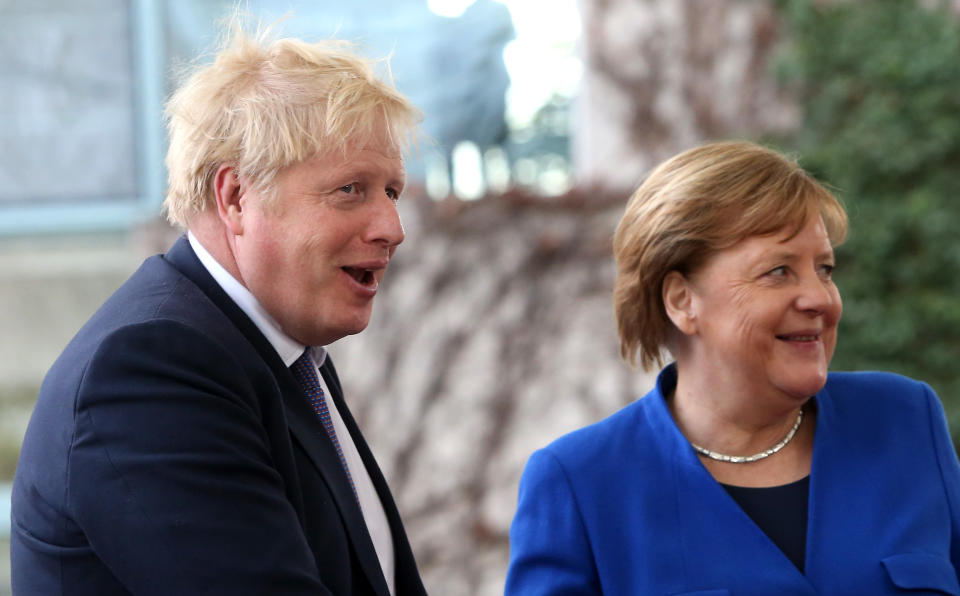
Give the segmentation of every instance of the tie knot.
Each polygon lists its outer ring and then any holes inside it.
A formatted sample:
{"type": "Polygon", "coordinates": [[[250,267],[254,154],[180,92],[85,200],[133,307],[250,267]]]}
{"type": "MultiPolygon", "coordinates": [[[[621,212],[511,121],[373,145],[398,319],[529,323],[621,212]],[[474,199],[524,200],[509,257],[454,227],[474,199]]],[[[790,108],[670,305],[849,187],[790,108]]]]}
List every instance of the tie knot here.
{"type": "Polygon", "coordinates": [[[309,393],[320,388],[320,384],[316,366],[311,356],[309,346],[304,352],[290,367],[291,372],[303,389],[309,393]]]}

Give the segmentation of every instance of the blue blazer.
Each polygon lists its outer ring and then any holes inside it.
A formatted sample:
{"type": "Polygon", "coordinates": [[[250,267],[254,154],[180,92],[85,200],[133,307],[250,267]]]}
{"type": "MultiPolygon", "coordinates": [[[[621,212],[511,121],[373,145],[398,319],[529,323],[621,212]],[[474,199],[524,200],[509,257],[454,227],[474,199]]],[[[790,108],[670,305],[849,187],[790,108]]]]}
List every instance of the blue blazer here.
{"type": "Polygon", "coordinates": [[[563,437],[531,456],[520,485],[518,508],[511,529],[511,552],[506,595],[730,595],[782,596],[911,594],[960,594],[960,470],[939,401],[927,385],[896,375],[880,373],[831,373],[824,389],[815,396],[817,417],[810,484],[805,573],[800,572],[709,474],[671,418],[665,399],[677,380],[674,366],[661,372],[655,388],[644,397],[603,421],[563,437]]]}
{"type": "MultiPolygon", "coordinates": [[[[11,553],[13,593],[18,596],[190,595],[194,594],[279,595],[358,594],[388,596],[387,586],[360,510],[332,444],[289,370],[263,335],[204,269],[184,237],[166,255],[149,258],[77,334],[46,376],[24,440],[13,487],[11,553]]],[[[330,359],[320,370],[378,492],[394,538],[397,595],[425,594],[397,509],[378,467],[346,405],[330,359]]]]}

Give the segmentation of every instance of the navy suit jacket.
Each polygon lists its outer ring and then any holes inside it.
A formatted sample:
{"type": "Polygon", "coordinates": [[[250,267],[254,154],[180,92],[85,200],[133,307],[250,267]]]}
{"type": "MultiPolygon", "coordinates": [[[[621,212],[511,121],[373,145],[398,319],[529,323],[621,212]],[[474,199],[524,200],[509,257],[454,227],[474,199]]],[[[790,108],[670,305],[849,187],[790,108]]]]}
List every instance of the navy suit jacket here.
{"type": "Polygon", "coordinates": [[[605,420],[561,438],[531,457],[521,482],[518,508],[511,530],[511,558],[506,595],[736,595],[779,596],[915,594],[960,594],[960,466],[950,441],[942,407],[929,386],[896,375],[880,373],[831,373],[824,389],[815,396],[817,415],[810,485],[805,574],[800,572],[709,474],[672,419],[664,397],[676,383],[674,366],[662,371],[654,391],[605,420]]]}
{"type": "MultiPolygon", "coordinates": [[[[271,595],[354,594],[388,596],[387,586],[360,510],[334,448],[291,373],[257,327],[219,287],[182,237],[166,255],[150,258],[93,316],[66,348],[45,379],[24,440],[13,488],[11,556],[14,595],[186,595],[190,594],[271,595]]],[[[377,490],[391,528],[395,552],[397,596],[425,593],[397,509],[375,461],[346,405],[330,358],[320,370],[377,490]]]]}

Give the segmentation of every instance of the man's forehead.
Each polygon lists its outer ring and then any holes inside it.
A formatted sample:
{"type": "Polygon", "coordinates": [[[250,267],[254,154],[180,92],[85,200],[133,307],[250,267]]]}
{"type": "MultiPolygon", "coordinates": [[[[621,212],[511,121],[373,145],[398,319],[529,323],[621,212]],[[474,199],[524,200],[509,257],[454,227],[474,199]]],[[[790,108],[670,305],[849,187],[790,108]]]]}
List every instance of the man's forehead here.
{"type": "Polygon", "coordinates": [[[336,145],[321,150],[317,153],[317,157],[330,157],[348,160],[359,157],[366,153],[373,153],[389,159],[403,159],[403,149],[392,136],[383,134],[374,136],[366,135],[345,140],[336,145]]]}
{"type": "MultiPolygon", "coordinates": [[[[384,147],[373,144],[368,144],[361,146],[347,146],[319,153],[301,163],[315,169],[334,175],[383,175],[403,181],[406,175],[405,164],[402,152],[396,147],[384,147]]],[[[297,164],[291,164],[290,169],[296,168],[297,164]]]]}

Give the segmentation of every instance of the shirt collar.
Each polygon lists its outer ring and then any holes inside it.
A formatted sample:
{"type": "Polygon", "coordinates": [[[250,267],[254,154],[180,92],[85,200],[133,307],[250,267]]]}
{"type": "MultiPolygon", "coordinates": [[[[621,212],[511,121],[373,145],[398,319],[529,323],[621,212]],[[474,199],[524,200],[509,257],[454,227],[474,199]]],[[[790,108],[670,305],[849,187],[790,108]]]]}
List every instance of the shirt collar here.
{"type": "MultiPolygon", "coordinates": [[[[291,366],[303,353],[307,347],[287,335],[272,316],[265,310],[253,294],[227,271],[203,246],[193,233],[188,230],[187,237],[191,247],[204,267],[224,291],[250,319],[273,347],[287,367],[291,366]]],[[[326,357],[326,349],[320,345],[312,348],[312,357],[317,366],[322,365],[326,357]]]]}

